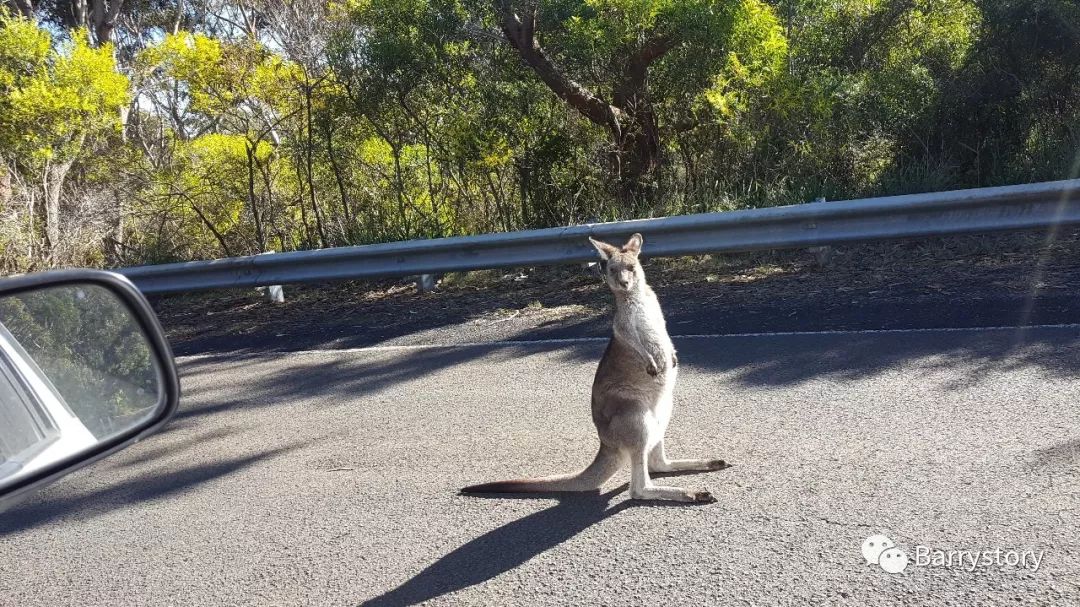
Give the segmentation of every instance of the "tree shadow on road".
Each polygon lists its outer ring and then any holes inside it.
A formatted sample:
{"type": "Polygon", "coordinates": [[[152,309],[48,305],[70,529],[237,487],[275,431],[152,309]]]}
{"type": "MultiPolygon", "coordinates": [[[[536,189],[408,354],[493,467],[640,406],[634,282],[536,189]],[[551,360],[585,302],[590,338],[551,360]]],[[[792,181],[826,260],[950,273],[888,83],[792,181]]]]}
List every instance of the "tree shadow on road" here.
{"type": "MultiPolygon", "coordinates": [[[[742,387],[784,387],[816,379],[851,382],[903,368],[922,375],[940,371],[947,380],[946,389],[963,390],[989,376],[1029,368],[1055,379],[1080,379],[1080,331],[1053,329],[891,333],[853,333],[716,337],[712,338],[675,337],[684,373],[709,373],[742,387]]],[[[483,361],[488,373],[507,373],[506,381],[516,381],[505,362],[557,353],[556,363],[596,365],[606,345],[602,339],[589,341],[511,343],[378,351],[361,354],[327,353],[301,355],[285,353],[189,359],[181,363],[185,397],[176,419],[182,420],[229,411],[287,406],[324,397],[332,405],[346,395],[350,401],[375,397],[389,389],[415,383],[417,391],[431,389],[425,382],[442,371],[483,361]],[[243,384],[210,379],[223,373],[243,384]],[[287,360],[292,364],[258,364],[277,359],[287,360]]],[[[553,367],[552,378],[564,372],[553,367]]]]}
{"type": "Polygon", "coordinates": [[[306,446],[311,441],[304,441],[244,456],[224,459],[209,464],[203,463],[177,469],[159,467],[126,480],[100,489],[82,492],[71,491],[71,485],[65,485],[68,495],[53,497],[46,494],[4,512],[0,521],[0,537],[63,519],[87,520],[130,505],[165,499],[204,483],[236,473],[266,459],[275,457],[306,446]]]}
{"type": "Polygon", "coordinates": [[[1057,444],[1050,447],[1039,449],[1033,452],[1033,465],[1047,467],[1068,468],[1076,465],[1080,460],[1080,438],[1065,441],[1057,444]]]}
{"type": "MultiPolygon", "coordinates": [[[[609,328],[603,313],[611,301],[599,279],[568,270],[558,273],[568,279],[555,284],[524,285],[514,282],[500,282],[496,288],[455,288],[419,295],[411,288],[392,296],[367,298],[368,283],[292,285],[285,288],[293,293],[281,305],[261,305],[259,296],[249,289],[218,292],[195,297],[185,295],[156,298],[158,314],[178,355],[210,353],[252,353],[373,346],[430,331],[469,326],[485,332],[502,328],[520,312],[533,319],[549,319],[550,310],[571,306],[580,313],[587,313],[594,329],[602,334],[609,328]]],[[[555,320],[541,323],[550,330],[563,325],[577,325],[577,320],[566,323],[555,320]]]]}
{"type": "MultiPolygon", "coordinates": [[[[846,381],[857,381],[908,365],[927,371],[948,371],[953,377],[947,388],[961,391],[981,379],[1001,373],[1031,368],[1055,379],[1080,379],[1080,328],[1007,328],[995,329],[812,333],[702,336],[672,336],[683,369],[712,373],[731,373],[727,379],[747,387],[774,387],[795,385],[818,378],[846,381]]],[[[579,344],[537,344],[538,351],[560,350],[567,361],[581,362],[598,361],[602,346],[587,342],[579,344]]]]}
{"type": "Polygon", "coordinates": [[[746,386],[788,386],[819,378],[843,381],[856,381],[899,368],[917,369],[920,377],[926,372],[944,371],[951,377],[945,388],[961,391],[983,379],[1002,373],[1032,368],[1052,378],[1080,379],[1080,331],[1033,329],[1018,330],[894,333],[823,334],[755,337],[730,337],[714,340],[676,339],[681,361],[698,370],[714,372],[733,372],[735,381],[746,386]]]}
{"type": "Polygon", "coordinates": [[[495,364],[509,357],[518,357],[566,347],[592,347],[597,353],[602,352],[603,342],[585,344],[547,345],[541,348],[512,346],[494,347],[486,345],[406,350],[375,356],[352,356],[334,353],[312,356],[279,353],[256,356],[248,355],[222,358],[210,357],[181,362],[180,367],[184,387],[181,407],[174,419],[181,420],[229,411],[262,409],[327,396],[337,403],[344,396],[351,400],[364,397],[373,397],[391,387],[410,382],[418,382],[431,375],[484,358],[495,364]],[[235,382],[209,381],[192,382],[201,374],[219,374],[236,379],[235,382]],[[283,359],[296,362],[289,365],[269,365],[260,363],[283,359]]]}

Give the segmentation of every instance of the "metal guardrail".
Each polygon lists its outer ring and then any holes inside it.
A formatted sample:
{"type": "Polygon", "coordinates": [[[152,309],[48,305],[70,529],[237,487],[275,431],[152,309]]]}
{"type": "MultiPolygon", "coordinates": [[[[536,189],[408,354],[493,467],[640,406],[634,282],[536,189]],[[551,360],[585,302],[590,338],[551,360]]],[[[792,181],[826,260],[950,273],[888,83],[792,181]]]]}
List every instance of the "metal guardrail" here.
{"type": "Polygon", "coordinates": [[[1023,229],[1080,224],[1080,179],[1032,184],[830,202],[818,202],[789,206],[680,216],[474,236],[399,242],[118,269],[147,294],[375,277],[403,276],[508,267],[560,264],[594,260],[597,255],[586,239],[587,235],[616,242],[637,231],[645,235],[644,256],[653,257],[805,247],[872,240],[1023,229]]]}

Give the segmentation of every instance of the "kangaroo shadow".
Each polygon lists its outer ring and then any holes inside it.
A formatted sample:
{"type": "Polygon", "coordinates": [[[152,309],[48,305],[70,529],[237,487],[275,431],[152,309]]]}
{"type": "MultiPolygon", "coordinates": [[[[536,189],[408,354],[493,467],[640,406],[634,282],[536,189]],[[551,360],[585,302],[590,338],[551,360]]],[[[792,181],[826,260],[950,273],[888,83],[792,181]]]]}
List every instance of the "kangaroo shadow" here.
{"type": "MultiPolygon", "coordinates": [[[[625,509],[629,502],[623,502],[609,508],[608,503],[613,496],[625,489],[621,487],[604,494],[598,492],[555,494],[544,494],[559,500],[556,505],[516,520],[479,536],[449,553],[395,589],[361,604],[366,606],[381,607],[413,605],[481,583],[517,567],[533,557],[566,541],[592,525],[625,509]]],[[[501,498],[534,498],[538,496],[520,494],[497,496],[501,498]]],[[[489,496],[470,496],[483,499],[489,496]]]]}
{"type": "Polygon", "coordinates": [[[363,603],[364,607],[393,607],[417,604],[488,581],[519,566],[534,557],[561,544],[591,526],[632,507],[694,507],[695,504],[647,500],[626,500],[609,507],[610,500],[627,489],[626,483],[601,495],[598,491],[532,494],[468,494],[474,499],[519,499],[554,498],[559,501],[556,505],[501,526],[472,540],[449,553],[398,587],[363,603]]]}

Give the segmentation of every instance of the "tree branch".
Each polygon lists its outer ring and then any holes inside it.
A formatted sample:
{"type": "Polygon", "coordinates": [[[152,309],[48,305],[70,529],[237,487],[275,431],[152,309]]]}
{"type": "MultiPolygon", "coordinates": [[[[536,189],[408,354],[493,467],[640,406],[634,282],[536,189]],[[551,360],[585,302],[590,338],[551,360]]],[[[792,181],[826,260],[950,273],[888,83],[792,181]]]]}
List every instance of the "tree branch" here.
{"type": "Polygon", "coordinates": [[[510,5],[510,0],[497,0],[497,7],[501,16],[501,27],[505,37],[526,63],[557,96],[564,100],[584,116],[596,124],[610,128],[617,134],[620,130],[620,110],[605,102],[583,86],[563,74],[542,49],[535,37],[537,10],[534,6],[523,21],[513,10],[510,5]]]}
{"type": "Polygon", "coordinates": [[[656,35],[651,37],[634,53],[630,54],[626,62],[614,89],[611,103],[616,107],[626,111],[641,102],[647,86],[647,75],[650,65],[672,49],[677,44],[677,38],[672,35],[656,35]]]}
{"type": "Polygon", "coordinates": [[[656,61],[673,48],[677,42],[675,36],[669,35],[663,35],[650,38],[642,47],[636,57],[637,61],[645,67],[656,61]]]}

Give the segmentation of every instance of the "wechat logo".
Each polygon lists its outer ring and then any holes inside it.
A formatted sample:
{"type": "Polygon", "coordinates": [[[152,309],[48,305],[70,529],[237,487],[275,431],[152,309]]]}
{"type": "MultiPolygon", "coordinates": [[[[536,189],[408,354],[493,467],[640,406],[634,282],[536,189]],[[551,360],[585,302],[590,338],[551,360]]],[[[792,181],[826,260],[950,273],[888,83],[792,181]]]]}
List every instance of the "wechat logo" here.
{"type": "Polygon", "coordinates": [[[909,562],[908,554],[896,547],[895,542],[886,536],[880,534],[871,536],[862,543],[862,554],[867,563],[880,565],[883,570],[892,575],[904,571],[909,562]]]}

